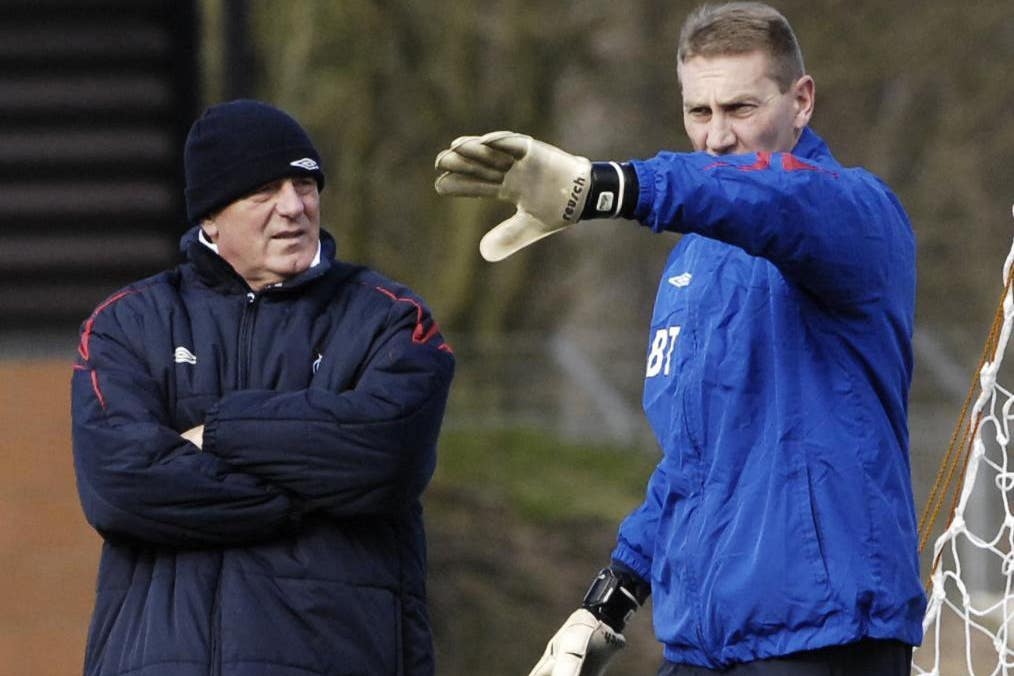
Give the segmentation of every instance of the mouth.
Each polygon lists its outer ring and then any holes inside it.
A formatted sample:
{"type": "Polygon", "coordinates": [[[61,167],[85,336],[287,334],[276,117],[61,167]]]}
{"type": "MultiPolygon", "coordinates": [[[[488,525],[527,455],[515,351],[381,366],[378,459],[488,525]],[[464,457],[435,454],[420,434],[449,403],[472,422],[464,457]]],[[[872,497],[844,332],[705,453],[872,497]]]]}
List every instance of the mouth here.
{"type": "Polygon", "coordinates": [[[298,239],[304,235],[304,232],[300,230],[296,230],[294,231],[286,231],[278,233],[272,235],[271,239],[284,240],[289,240],[298,239]]]}

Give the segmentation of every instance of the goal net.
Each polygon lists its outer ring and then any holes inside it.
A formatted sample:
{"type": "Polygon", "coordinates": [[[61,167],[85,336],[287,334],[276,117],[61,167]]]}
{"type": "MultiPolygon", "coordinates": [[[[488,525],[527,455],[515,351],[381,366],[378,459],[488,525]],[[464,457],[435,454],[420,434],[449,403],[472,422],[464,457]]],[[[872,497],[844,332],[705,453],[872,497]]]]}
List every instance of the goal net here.
{"type": "Polygon", "coordinates": [[[923,625],[925,635],[923,645],[915,651],[912,673],[936,676],[1014,674],[1014,462],[1008,458],[1014,426],[1014,371],[1011,363],[1003,366],[1005,350],[1010,347],[1014,315],[1014,245],[1003,266],[1002,296],[976,376],[934,485],[920,524],[920,547],[924,549],[937,517],[941,512],[949,514],[945,528],[933,545],[931,573],[927,587],[928,606],[923,625]]]}

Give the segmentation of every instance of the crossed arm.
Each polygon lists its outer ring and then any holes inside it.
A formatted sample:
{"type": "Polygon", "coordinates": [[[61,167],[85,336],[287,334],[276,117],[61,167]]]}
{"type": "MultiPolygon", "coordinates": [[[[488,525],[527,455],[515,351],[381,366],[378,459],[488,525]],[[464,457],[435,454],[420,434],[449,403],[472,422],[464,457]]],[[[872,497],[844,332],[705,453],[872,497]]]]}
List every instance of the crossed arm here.
{"type": "Polygon", "coordinates": [[[267,540],[297,528],[304,514],[318,512],[339,518],[401,509],[420,494],[433,470],[435,446],[453,369],[453,357],[430,344],[413,341],[414,318],[394,316],[376,348],[367,357],[357,386],[343,393],[314,388],[290,392],[251,390],[228,393],[210,408],[205,423],[179,433],[172,426],[162,384],[149,373],[149,368],[113,316],[100,317],[94,323],[72,379],[74,457],[81,500],[87,520],[105,536],[178,547],[230,545],[267,540]]]}

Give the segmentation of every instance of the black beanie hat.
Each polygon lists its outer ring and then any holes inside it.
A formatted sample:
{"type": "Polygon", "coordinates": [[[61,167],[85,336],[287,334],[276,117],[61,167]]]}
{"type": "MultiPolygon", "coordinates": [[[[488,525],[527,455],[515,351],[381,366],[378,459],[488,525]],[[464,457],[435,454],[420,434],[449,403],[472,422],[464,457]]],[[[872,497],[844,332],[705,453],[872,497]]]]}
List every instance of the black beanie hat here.
{"type": "Polygon", "coordinates": [[[324,188],[324,176],[319,155],[306,132],[290,115],[275,107],[259,101],[242,99],[210,106],[190,129],[184,146],[185,191],[187,215],[190,222],[196,224],[201,219],[265,184],[288,176],[314,176],[320,190],[324,188]]]}

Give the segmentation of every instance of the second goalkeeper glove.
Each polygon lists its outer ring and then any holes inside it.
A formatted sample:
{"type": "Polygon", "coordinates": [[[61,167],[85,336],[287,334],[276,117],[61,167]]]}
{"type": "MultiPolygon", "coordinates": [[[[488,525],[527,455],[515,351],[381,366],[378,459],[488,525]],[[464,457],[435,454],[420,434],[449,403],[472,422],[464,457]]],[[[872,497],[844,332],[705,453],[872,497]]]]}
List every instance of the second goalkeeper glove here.
{"type": "Polygon", "coordinates": [[[574,612],[550,640],[542,657],[532,670],[528,676],[600,676],[605,673],[607,664],[615,654],[626,645],[625,638],[593,615],[589,610],[583,608],[574,612]]]}
{"type": "Polygon", "coordinates": [[[626,641],[621,632],[629,619],[650,595],[650,586],[623,566],[615,563],[613,567],[601,570],[587,591],[581,608],[573,613],[550,640],[543,655],[528,676],[603,676],[609,661],[625,646],[626,641]]]}

